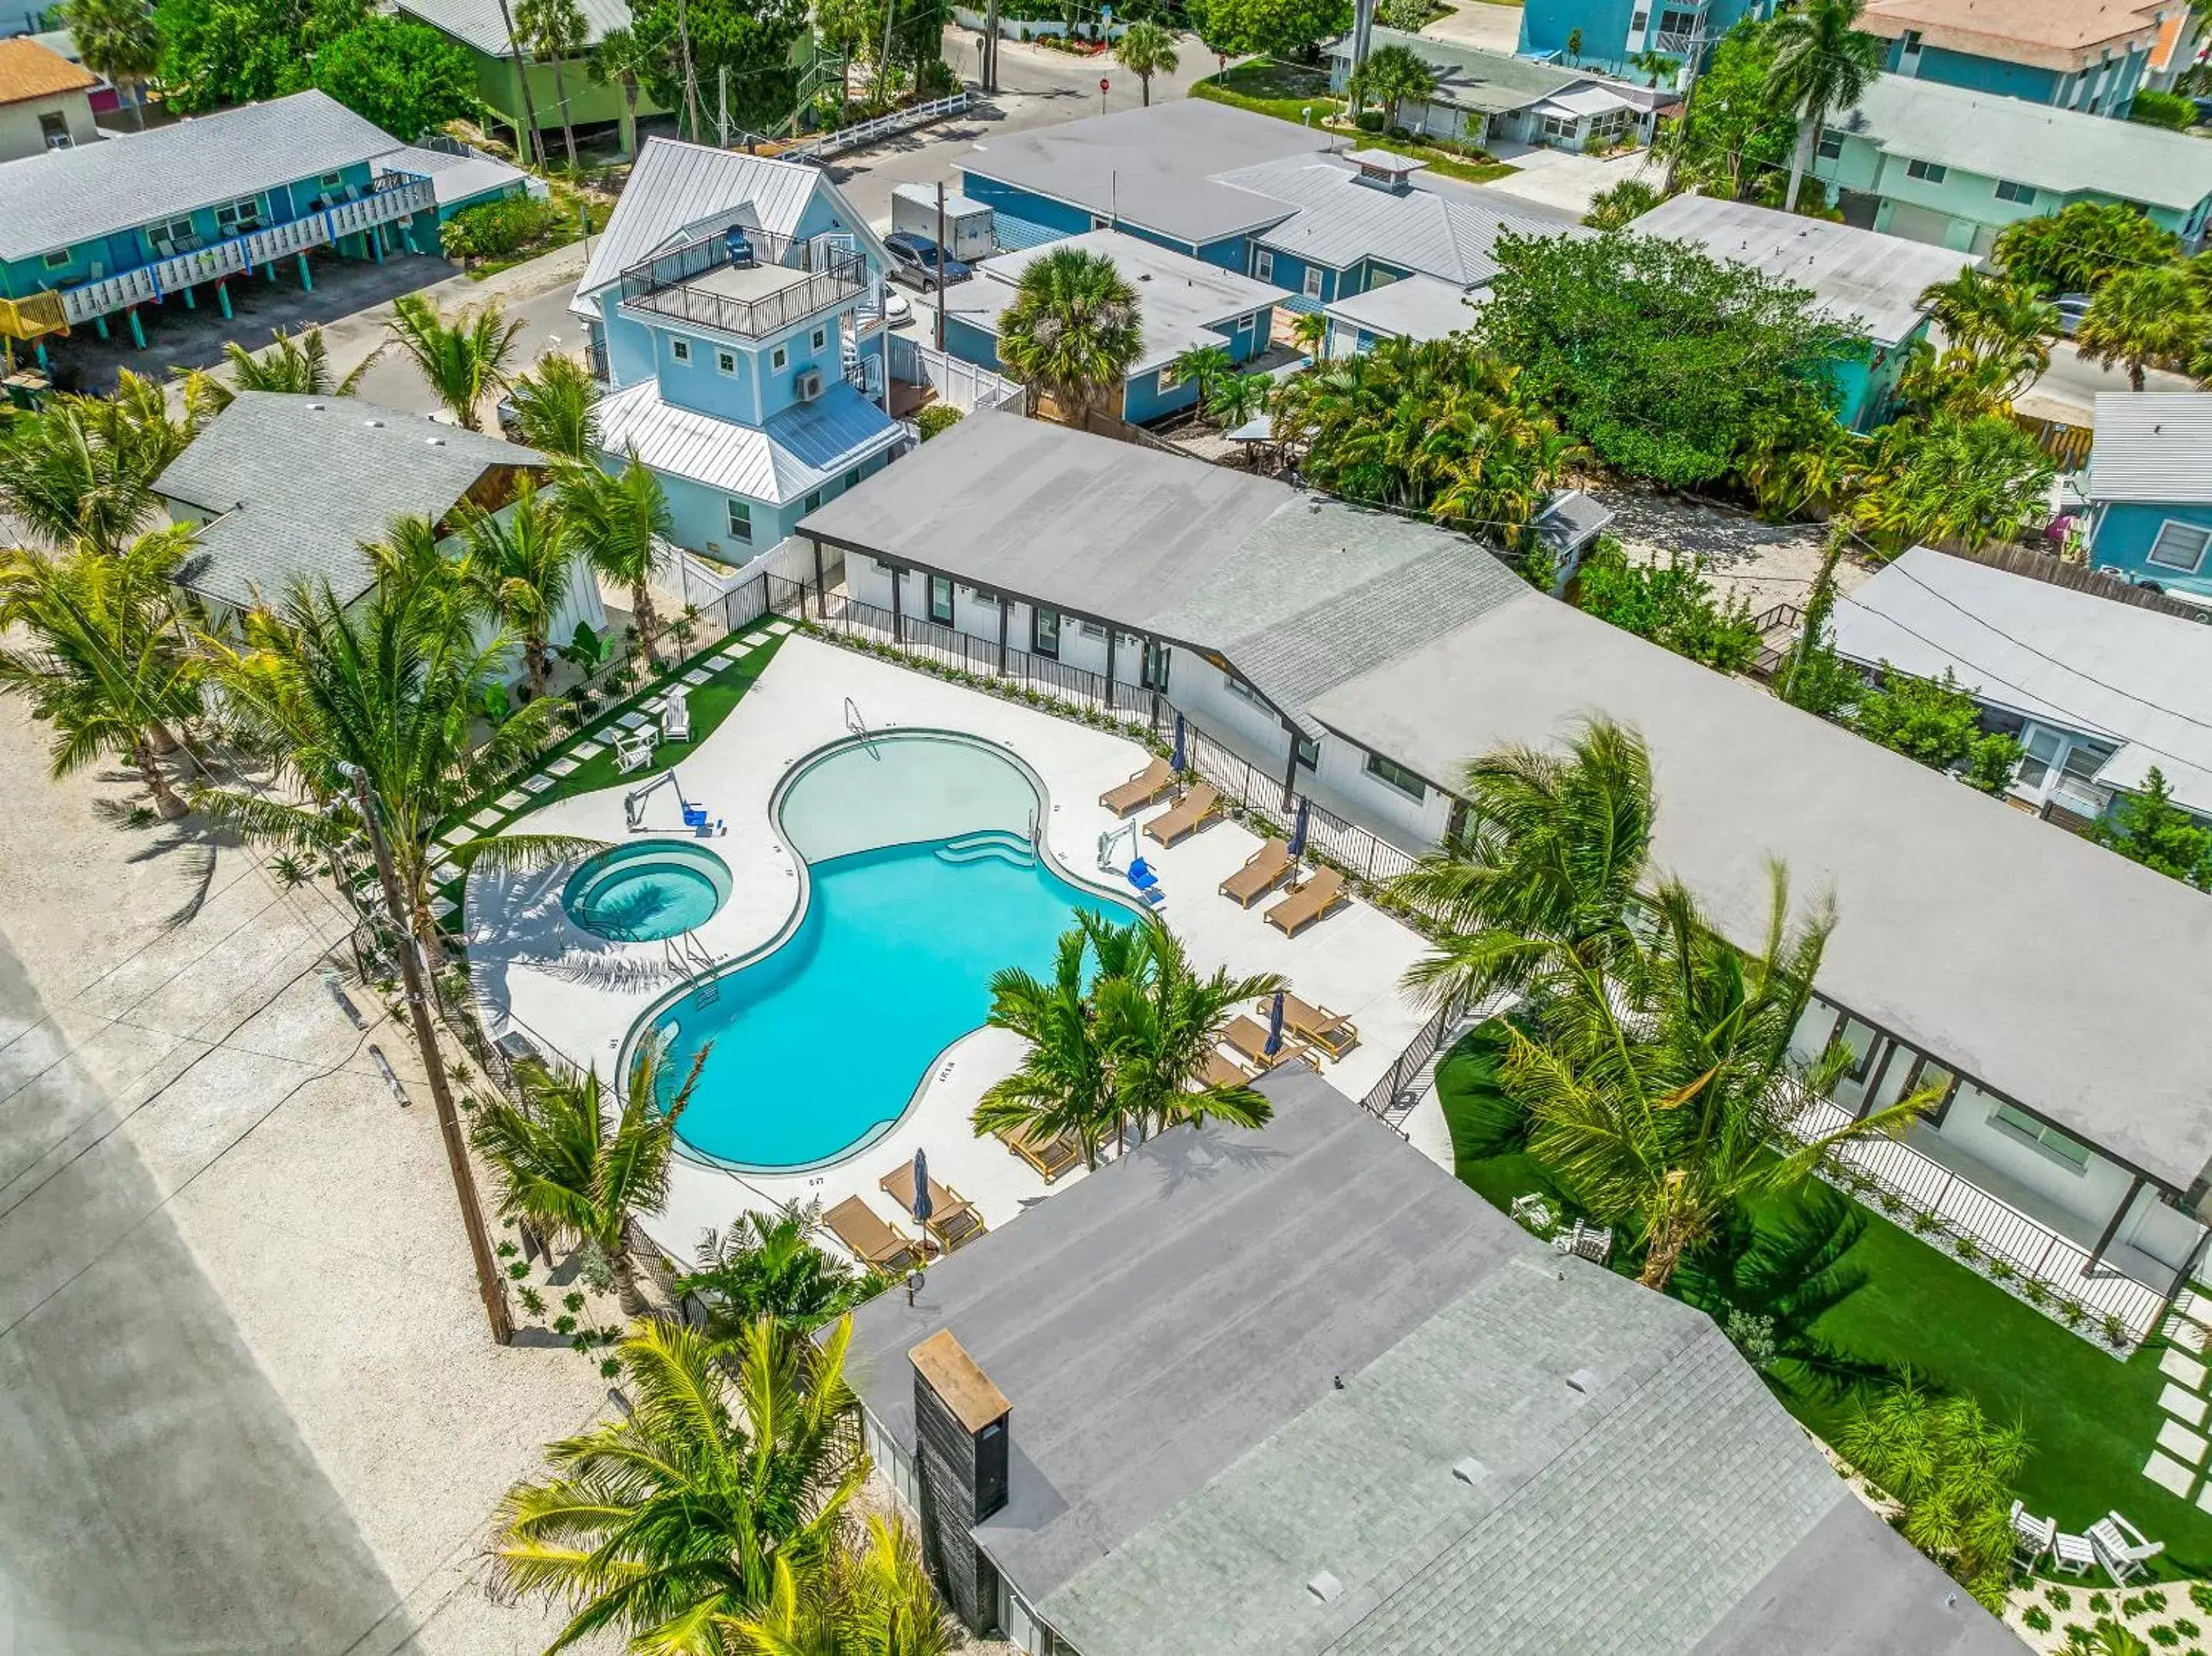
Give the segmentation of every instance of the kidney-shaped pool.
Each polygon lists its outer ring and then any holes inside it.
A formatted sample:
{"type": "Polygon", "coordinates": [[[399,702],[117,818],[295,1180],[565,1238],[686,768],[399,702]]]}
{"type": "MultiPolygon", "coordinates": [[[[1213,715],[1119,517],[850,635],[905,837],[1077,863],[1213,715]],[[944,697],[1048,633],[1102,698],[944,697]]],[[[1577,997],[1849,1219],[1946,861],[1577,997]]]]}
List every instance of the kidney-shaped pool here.
{"type": "Polygon", "coordinates": [[[808,866],[804,912],[773,951],[728,969],[649,1012],[641,1024],[669,1043],[662,1085],[672,1091],[703,1045],[712,1047],[678,1135],[698,1155],[740,1170],[799,1172],[839,1160],[878,1138],[902,1117],[930,1065],[950,1044],[986,1021],[991,975],[1011,965],[1044,973],[1075,908],[1123,922],[1133,916],[1128,904],[1070,881],[1031,849],[1030,824],[1046,807],[1029,771],[1002,750],[949,732],[889,733],[835,746],[799,764],[780,786],[771,807],[785,837],[808,866]]]}

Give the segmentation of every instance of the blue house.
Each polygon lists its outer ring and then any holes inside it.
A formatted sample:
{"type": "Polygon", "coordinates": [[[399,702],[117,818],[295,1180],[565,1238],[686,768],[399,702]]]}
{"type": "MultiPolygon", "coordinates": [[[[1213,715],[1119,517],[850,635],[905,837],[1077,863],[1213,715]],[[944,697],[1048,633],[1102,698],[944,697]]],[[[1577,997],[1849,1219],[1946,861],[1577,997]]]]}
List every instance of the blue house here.
{"type": "Polygon", "coordinates": [[[88,325],[104,339],[118,315],[142,348],[146,320],[175,301],[188,311],[209,301],[231,315],[230,284],[256,277],[273,283],[287,271],[312,289],[311,253],[326,247],[342,256],[380,260],[392,252],[438,253],[437,193],[431,180],[394,161],[395,140],[320,92],[312,91],[210,115],[120,140],[57,150],[0,164],[0,329],[45,355],[45,335],[88,325]]]}
{"type": "Polygon", "coordinates": [[[1744,16],[1763,19],[1772,15],[1776,0],[1527,0],[1516,50],[1524,56],[1620,73],[1635,73],[1633,60],[1649,52],[1686,62],[1694,49],[1708,49],[1744,16]]]}
{"type": "Polygon", "coordinates": [[[1016,295],[1022,273],[1030,263],[1056,247],[1073,247],[1109,259],[1139,295],[1142,349],[1126,377],[1118,413],[1131,424],[1146,423],[1194,405],[1200,394],[1197,381],[1178,374],[1173,363],[1188,350],[1222,349],[1243,368],[1268,351],[1275,307],[1292,296],[1286,291],[1118,230],[1097,230],[1059,242],[1002,255],[981,266],[975,279],[947,289],[945,344],[950,354],[995,371],[1003,368],[997,352],[1000,319],[1016,295]]]}
{"type": "Polygon", "coordinates": [[[1976,0],[1870,0],[1858,26],[1888,42],[1885,68],[1895,74],[2092,114],[2124,119],[2151,67],[2165,21],[2181,9],[2181,0],[2033,0],[1996,8],[1976,0]]]}
{"type": "Polygon", "coordinates": [[[2091,565],[2180,597],[2212,600],[2212,393],[2167,394],[2105,393],[2096,398],[2094,441],[2087,474],[2087,539],[2091,565]]]}
{"type": "Polygon", "coordinates": [[[775,546],[803,516],[884,464],[907,439],[884,405],[888,387],[882,286],[889,258],[866,222],[818,168],[655,138],[647,144],[571,303],[584,322],[593,373],[609,390],[597,408],[602,462],[613,468],[633,453],[663,480],[679,545],[732,565],[775,546]]]}

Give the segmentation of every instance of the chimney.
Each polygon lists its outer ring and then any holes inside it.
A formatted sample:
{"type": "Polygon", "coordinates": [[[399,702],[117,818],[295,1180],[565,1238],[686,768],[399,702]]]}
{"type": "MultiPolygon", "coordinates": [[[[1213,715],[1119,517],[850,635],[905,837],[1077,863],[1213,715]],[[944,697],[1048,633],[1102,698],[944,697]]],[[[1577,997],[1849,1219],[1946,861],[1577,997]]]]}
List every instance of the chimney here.
{"type": "Polygon", "coordinates": [[[971,1529],[1007,1504],[1010,1404],[948,1328],[913,1348],[908,1355],[915,1371],[915,1463],[921,1501],[922,1546],[947,1602],[965,1625],[980,1632],[996,1621],[998,1590],[997,1571],[975,1543],[971,1529]]]}

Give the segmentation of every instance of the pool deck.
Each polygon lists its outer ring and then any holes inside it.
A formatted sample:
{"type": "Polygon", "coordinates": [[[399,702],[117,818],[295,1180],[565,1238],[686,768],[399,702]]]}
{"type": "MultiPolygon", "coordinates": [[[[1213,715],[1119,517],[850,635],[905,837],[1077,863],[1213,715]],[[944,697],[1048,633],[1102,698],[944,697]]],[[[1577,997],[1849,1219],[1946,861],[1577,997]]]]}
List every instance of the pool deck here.
{"type": "MultiPolygon", "coordinates": [[[[719,913],[689,935],[700,952],[720,962],[759,950],[795,919],[799,883],[793,854],[770,826],[769,801],[785,771],[811,751],[848,737],[848,698],[872,728],[940,728],[982,737],[1010,747],[1042,779],[1051,797],[1046,842],[1065,872],[1127,892],[1118,874],[1098,874],[1097,841],[1119,821],[1097,804],[1098,795],[1142,768],[1152,756],[1129,740],[808,637],[794,636],[716,732],[675,767],[687,797],[705,804],[726,831],[704,842],[731,867],[734,889],[719,913]]],[[[1367,905],[1354,902],[1289,940],[1262,921],[1265,902],[1243,910],[1216,890],[1261,843],[1249,831],[1222,819],[1169,850],[1142,842],[1170,898],[1164,915],[1201,971],[1281,972],[1302,997],[1348,1016],[1361,1032],[1358,1045],[1323,1070],[1334,1085],[1357,1099],[1379,1081],[1426,1019],[1396,984],[1425,946],[1416,934],[1367,905]]],[[[994,1227],[1048,1193],[1042,1178],[994,1140],[975,1138],[967,1119],[978,1096],[1019,1062],[1018,1038],[985,1028],[945,1050],[909,1112],[884,1136],[847,1160],[805,1173],[743,1175],[685,1159],[677,1168],[666,1207],[644,1225],[656,1244],[688,1260],[704,1230],[726,1228],[737,1214],[799,1198],[833,1205],[854,1193],[904,1231],[913,1225],[878,1187],[880,1178],[926,1148],[934,1178],[974,1202],[994,1227]]],[[[495,1035],[518,1027],[537,1044],[611,1076],[623,1039],[641,1014],[682,979],[669,944],[609,942],[574,927],[560,907],[565,868],[530,875],[471,874],[465,909],[476,990],[495,1035]]],[[[621,787],[562,800],[519,821],[509,831],[568,833],[620,843],[628,838],[621,787]]],[[[683,833],[672,790],[653,795],[646,832],[683,833]]],[[[853,1035],[866,1038],[866,1008],[854,1008],[853,1035]]]]}

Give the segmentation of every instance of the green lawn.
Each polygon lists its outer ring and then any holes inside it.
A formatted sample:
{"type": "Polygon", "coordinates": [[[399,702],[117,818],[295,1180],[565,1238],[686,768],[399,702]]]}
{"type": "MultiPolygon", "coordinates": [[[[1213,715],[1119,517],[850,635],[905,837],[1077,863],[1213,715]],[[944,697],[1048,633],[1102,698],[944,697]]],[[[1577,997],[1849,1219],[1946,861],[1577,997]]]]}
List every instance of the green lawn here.
{"type": "MultiPolygon", "coordinates": [[[[1331,94],[1325,70],[1256,58],[1198,82],[1190,88],[1190,95],[1204,97],[1302,125],[1310,109],[1314,125],[1344,110],[1343,100],[1331,94]]],[[[1381,148],[1424,161],[1431,172],[1465,182],[1482,184],[1514,170],[1501,163],[1467,159],[1431,144],[1395,138],[1385,133],[1358,134],[1361,147],[1381,148]]]]}
{"type": "MultiPolygon", "coordinates": [[[[1860,1359],[1913,1371],[1930,1383],[1972,1395],[1993,1416],[2025,1423],[2035,1452],[2017,1491],[2034,1512],[2057,1516],[2064,1529],[2078,1532],[2116,1508],[2168,1548],[2160,1562],[2169,1574],[2201,1574],[2212,1566],[2212,1516],[2140,1476],[2164,1417],[2156,1403],[2166,1381],[2157,1367],[2164,1344],[2154,1342],[2124,1364],[1883,1217],[1863,1209],[1866,1231],[1845,1259],[1865,1271],[1866,1285],[1822,1316],[1814,1330],[1860,1359]]],[[[1497,1105],[1495,1061],[1476,1032],[1439,1071],[1439,1088],[1462,1179],[1502,1209],[1526,1190],[1559,1194],[1546,1166],[1524,1154],[1488,1154],[1483,1128],[1497,1105]]],[[[1832,1438],[1849,1404],[1784,1385],[1777,1392],[1793,1414],[1823,1438],[1832,1438]]]]}

